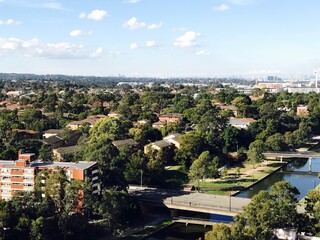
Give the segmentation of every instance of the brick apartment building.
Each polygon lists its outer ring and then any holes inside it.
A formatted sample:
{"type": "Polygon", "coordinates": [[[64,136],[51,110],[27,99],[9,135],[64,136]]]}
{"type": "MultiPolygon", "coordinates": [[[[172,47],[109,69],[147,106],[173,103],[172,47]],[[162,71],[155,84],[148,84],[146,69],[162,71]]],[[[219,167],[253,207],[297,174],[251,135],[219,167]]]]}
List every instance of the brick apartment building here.
{"type": "Polygon", "coordinates": [[[93,193],[99,193],[98,173],[97,166],[96,162],[46,162],[40,161],[35,159],[35,154],[31,153],[22,153],[19,150],[18,156],[18,160],[14,161],[10,161],[0,160],[0,199],[4,199],[7,200],[11,199],[15,192],[24,191],[30,191],[34,190],[35,180],[36,177],[42,170],[49,169],[61,168],[65,170],[67,176],[71,179],[75,179],[84,180],[86,177],[92,180],[93,193]]]}
{"type": "Polygon", "coordinates": [[[159,120],[160,122],[171,123],[176,123],[182,120],[183,116],[182,114],[178,113],[168,113],[170,114],[165,114],[159,115],[159,120]]]}

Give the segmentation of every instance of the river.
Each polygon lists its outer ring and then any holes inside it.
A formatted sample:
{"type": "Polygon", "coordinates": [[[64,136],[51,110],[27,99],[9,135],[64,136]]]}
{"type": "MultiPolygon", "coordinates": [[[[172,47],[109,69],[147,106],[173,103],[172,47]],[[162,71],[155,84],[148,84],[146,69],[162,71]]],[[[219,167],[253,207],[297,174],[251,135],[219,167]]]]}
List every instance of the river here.
{"type": "Polygon", "coordinates": [[[247,190],[243,191],[236,195],[238,197],[251,198],[261,190],[265,190],[269,191],[274,184],[279,181],[286,181],[290,183],[298,189],[300,193],[298,197],[299,200],[306,196],[309,190],[313,189],[316,186],[320,184],[320,180],[317,174],[320,170],[320,158],[314,158],[312,161],[312,170],[310,175],[309,172],[309,159],[295,159],[280,170],[274,173],[247,190]]]}

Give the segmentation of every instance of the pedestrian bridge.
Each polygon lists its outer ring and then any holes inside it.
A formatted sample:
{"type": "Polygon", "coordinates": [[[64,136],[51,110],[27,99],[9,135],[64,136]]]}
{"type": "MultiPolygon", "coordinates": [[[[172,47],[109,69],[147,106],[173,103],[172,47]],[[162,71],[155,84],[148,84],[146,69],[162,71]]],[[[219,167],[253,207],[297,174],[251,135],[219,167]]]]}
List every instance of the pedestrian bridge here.
{"type": "Polygon", "coordinates": [[[173,191],[158,189],[145,188],[137,189],[129,189],[129,194],[138,198],[140,202],[151,205],[165,206],[169,209],[174,210],[181,210],[197,212],[203,213],[218,214],[229,216],[234,216],[243,211],[243,207],[250,203],[250,199],[236,197],[230,196],[224,196],[208,194],[200,193],[187,193],[179,191],[173,191]]]}

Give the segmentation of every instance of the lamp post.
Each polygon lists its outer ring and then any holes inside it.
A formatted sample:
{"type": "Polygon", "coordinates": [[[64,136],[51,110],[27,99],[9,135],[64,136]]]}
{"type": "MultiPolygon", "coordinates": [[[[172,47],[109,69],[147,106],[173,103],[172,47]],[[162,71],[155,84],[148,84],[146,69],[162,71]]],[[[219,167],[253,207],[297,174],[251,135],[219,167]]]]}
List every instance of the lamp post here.
{"type": "Polygon", "coordinates": [[[143,181],[143,171],[141,168],[140,173],[140,186],[142,189],[143,181]]]}

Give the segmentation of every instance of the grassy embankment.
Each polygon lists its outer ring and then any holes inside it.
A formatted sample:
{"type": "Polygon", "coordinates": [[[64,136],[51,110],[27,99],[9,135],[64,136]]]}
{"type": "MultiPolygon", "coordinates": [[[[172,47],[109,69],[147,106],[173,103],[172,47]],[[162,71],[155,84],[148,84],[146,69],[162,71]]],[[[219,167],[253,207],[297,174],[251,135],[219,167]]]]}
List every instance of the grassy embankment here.
{"type": "MultiPolygon", "coordinates": [[[[259,165],[254,169],[251,163],[245,162],[238,166],[228,169],[226,176],[218,179],[211,179],[201,180],[199,183],[200,190],[206,193],[224,195],[228,195],[244,189],[248,187],[272,173],[284,164],[277,161],[266,161],[259,165]]],[[[165,171],[166,179],[166,184],[165,184],[167,188],[178,189],[184,184],[188,182],[187,173],[183,171],[181,166],[173,166],[169,168],[165,171]]],[[[193,184],[197,187],[197,183],[193,184]]]]}
{"type": "Polygon", "coordinates": [[[265,163],[258,165],[254,170],[252,164],[245,162],[240,166],[229,169],[225,177],[218,179],[210,179],[204,180],[199,182],[200,190],[206,193],[224,195],[228,195],[244,189],[252,185],[258,181],[264,178],[272,173],[284,164],[277,161],[265,161],[265,163]]]}
{"type": "Polygon", "coordinates": [[[171,224],[173,222],[171,221],[166,221],[157,225],[145,227],[146,228],[137,231],[133,233],[126,234],[126,236],[117,238],[117,239],[122,240],[139,240],[144,238],[145,237],[146,237],[152,233],[153,233],[171,224]]]}

